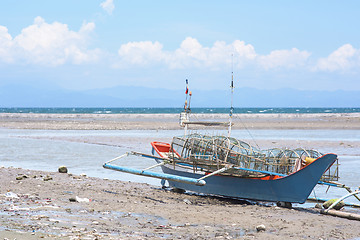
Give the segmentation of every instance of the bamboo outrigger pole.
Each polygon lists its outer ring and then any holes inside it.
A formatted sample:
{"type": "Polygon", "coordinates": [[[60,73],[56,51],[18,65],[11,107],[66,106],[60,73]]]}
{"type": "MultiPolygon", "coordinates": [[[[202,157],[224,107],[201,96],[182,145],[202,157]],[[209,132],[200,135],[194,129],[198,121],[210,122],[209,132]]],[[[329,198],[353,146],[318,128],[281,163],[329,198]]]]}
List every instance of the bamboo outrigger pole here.
{"type": "Polygon", "coordinates": [[[156,178],[168,180],[173,181],[200,186],[204,186],[207,182],[205,180],[188,177],[181,176],[170,174],[154,172],[152,171],[148,171],[148,170],[158,166],[164,165],[169,163],[167,158],[158,157],[142,153],[134,152],[130,152],[132,153],[126,153],[103,164],[103,167],[109,169],[132,174],[139,175],[156,178]],[[152,166],[142,170],[131,168],[120,166],[109,164],[112,162],[119,159],[129,156],[129,155],[133,155],[150,158],[162,160],[164,161],[163,163],[152,166]]]}

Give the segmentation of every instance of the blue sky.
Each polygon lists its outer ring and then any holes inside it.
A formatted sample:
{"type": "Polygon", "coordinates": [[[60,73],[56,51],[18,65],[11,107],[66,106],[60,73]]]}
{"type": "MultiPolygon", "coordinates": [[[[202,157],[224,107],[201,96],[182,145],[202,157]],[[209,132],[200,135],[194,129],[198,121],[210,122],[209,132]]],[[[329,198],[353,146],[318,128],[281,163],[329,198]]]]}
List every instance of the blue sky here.
{"type": "Polygon", "coordinates": [[[351,90],[360,91],[360,33],[358,26],[360,19],[360,1],[201,1],[126,1],[108,0],[46,1],[2,0],[0,6],[0,86],[11,85],[28,85],[42,87],[48,86],[74,90],[83,90],[124,86],[137,86],[172,89],[184,89],[184,79],[189,78],[191,88],[209,90],[229,88],[232,67],[236,87],[250,87],[260,89],[273,89],[290,88],[302,90],[351,90]]]}

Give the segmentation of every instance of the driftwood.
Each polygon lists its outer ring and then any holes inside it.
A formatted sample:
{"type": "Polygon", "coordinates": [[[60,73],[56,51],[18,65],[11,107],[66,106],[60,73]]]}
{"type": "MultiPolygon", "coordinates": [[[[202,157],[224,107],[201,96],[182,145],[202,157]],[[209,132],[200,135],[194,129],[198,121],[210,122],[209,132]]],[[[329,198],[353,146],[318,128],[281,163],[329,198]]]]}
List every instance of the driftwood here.
{"type": "Polygon", "coordinates": [[[360,215],[358,214],[353,213],[345,212],[334,210],[329,210],[323,209],[319,212],[322,214],[330,215],[339,217],[346,218],[352,220],[356,220],[360,221],[360,215]]]}

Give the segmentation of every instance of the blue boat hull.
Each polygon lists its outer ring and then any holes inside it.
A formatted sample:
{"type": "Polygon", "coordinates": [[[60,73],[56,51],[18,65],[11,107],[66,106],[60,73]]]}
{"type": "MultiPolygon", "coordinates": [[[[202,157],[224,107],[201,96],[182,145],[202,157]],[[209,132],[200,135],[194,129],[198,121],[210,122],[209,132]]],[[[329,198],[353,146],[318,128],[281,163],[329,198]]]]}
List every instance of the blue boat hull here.
{"type": "MultiPolygon", "coordinates": [[[[206,178],[206,186],[201,186],[168,180],[170,186],[182,189],[200,193],[248,199],[266,201],[300,203],[304,203],[318,182],[322,175],[334,162],[337,158],[337,155],[333,154],[326,154],[316,160],[302,169],[288,176],[272,180],[267,180],[252,178],[235,177],[231,176],[217,175],[206,178]]],[[[205,175],[186,171],[185,169],[168,167],[166,166],[161,166],[163,173],[198,179],[205,175]]]]}

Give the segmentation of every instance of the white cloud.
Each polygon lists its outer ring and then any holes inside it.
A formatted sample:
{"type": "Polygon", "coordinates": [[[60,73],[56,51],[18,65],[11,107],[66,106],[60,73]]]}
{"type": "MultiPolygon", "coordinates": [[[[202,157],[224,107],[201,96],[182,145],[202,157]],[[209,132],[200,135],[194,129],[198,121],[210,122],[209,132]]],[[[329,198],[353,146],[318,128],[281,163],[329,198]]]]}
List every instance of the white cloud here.
{"type": "Polygon", "coordinates": [[[291,50],[276,50],[272,51],[269,55],[259,56],[258,58],[258,62],[260,66],[267,70],[269,69],[280,68],[295,68],[300,67],[306,65],[307,61],[311,54],[312,53],[310,53],[306,51],[301,51],[296,48],[292,48],[291,50]]]}
{"type": "Polygon", "coordinates": [[[88,34],[92,32],[95,27],[95,23],[84,23],[79,32],[71,31],[66,24],[55,22],[51,24],[46,23],[44,19],[40,17],[36,17],[33,24],[23,29],[20,34],[13,39],[11,37],[7,32],[6,28],[0,26],[0,59],[13,59],[23,61],[34,64],[50,65],[54,66],[63,64],[69,62],[76,64],[93,61],[97,59],[100,52],[98,49],[90,50],[86,48],[87,42],[88,34]]]}
{"type": "Polygon", "coordinates": [[[141,65],[150,65],[156,63],[161,63],[166,65],[172,69],[179,69],[192,67],[196,67],[200,68],[205,67],[211,70],[217,70],[230,66],[232,60],[231,55],[234,54],[234,63],[235,67],[240,68],[250,65],[254,65],[267,70],[275,68],[293,68],[305,66],[307,63],[311,53],[294,48],[290,50],[277,50],[273,51],[268,55],[258,55],[251,44],[247,44],[243,41],[237,40],[230,44],[223,41],[217,41],[210,47],[205,47],[201,45],[197,39],[188,37],[181,42],[180,47],[172,51],[163,51],[163,46],[158,42],[134,42],[123,44],[120,48],[118,53],[121,58],[121,65],[124,67],[132,64],[141,65]]]}
{"type": "Polygon", "coordinates": [[[228,45],[224,42],[220,41],[215,42],[212,47],[205,47],[200,44],[197,39],[188,37],[180,43],[180,47],[172,52],[163,50],[163,46],[158,42],[152,42],[148,41],[144,42],[132,42],[124,44],[120,47],[118,53],[122,61],[117,66],[124,67],[133,64],[139,65],[164,64],[173,69],[180,69],[190,67],[207,67],[211,69],[218,69],[231,63],[231,54],[234,54],[239,60],[240,64],[253,60],[256,56],[253,46],[237,40],[228,45]]]}
{"type": "Polygon", "coordinates": [[[103,2],[100,5],[107,13],[111,15],[115,7],[113,1],[114,0],[107,0],[103,2]]]}
{"type": "Polygon", "coordinates": [[[338,71],[344,71],[349,70],[355,67],[359,67],[360,65],[360,50],[355,49],[352,45],[348,44],[345,44],[336,50],[332,53],[326,58],[320,58],[317,63],[315,70],[326,71],[331,71],[329,72],[338,71]]]}
{"type": "MultiPolygon", "coordinates": [[[[178,48],[167,52],[159,41],[149,41],[129,42],[121,45],[118,51],[118,59],[113,66],[121,68],[130,68],[134,66],[151,66],[156,65],[171,69],[198,68],[213,71],[227,69],[231,66],[232,54],[234,55],[234,68],[243,69],[249,67],[266,70],[277,69],[294,69],[298,68],[332,72],[334,71],[347,72],[359,69],[360,63],[360,50],[347,43],[342,46],[325,58],[310,60],[311,53],[307,51],[302,51],[296,48],[272,51],[267,55],[256,54],[255,48],[251,45],[239,40],[229,43],[222,41],[217,41],[211,46],[203,46],[196,38],[188,37],[183,40],[178,48]],[[316,62],[315,66],[310,62],[316,62]]],[[[83,24],[81,28],[77,31],[70,30],[67,24],[58,22],[48,23],[41,17],[36,17],[31,25],[23,29],[19,35],[12,37],[5,26],[0,26],[0,62],[10,63],[26,63],[51,66],[61,65],[66,63],[79,64],[98,61],[103,52],[98,49],[89,49],[88,44],[89,36],[94,30],[96,25],[92,22],[83,24]]],[[[102,3],[102,7],[113,5],[113,1],[106,1],[102,3]]]]}
{"type": "Polygon", "coordinates": [[[170,68],[182,68],[186,67],[197,66],[205,64],[208,57],[208,54],[209,48],[204,48],[197,40],[193,38],[188,37],[181,43],[180,47],[173,52],[169,52],[167,55],[166,63],[168,64],[170,68]]]}
{"type": "Polygon", "coordinates": [[[0,61],[11,62],[12,60],[11,51],[8,50],[11,49],[13,44],[11,35],[8,33],[8,29],[6,27],[2,26],[0,26],[0,61]]]}
{"type": "Polygon", "coordinates": [[[166,68],[175,69],[194,68],[205,69],[215,71],[230,67],[232,59],[231,55],[234,55],[234,67],[238,69],[243,69],[248,67],[265,70],[266,71],[274,69],[280,70],[289,69],[295,70],[298,69],[309,71],[312,69],[324,71],[344,71],[360,66],[360,50],[355,49],[349,44],[344,45],[335,51],[326,58],[319,59],[316,66],[312,65],[315,60],[310,58],[312,53],[308,51],[295,48],[290,49],[274,50],[266,55],[261,55],[256,53],[255,49],[251,44],[247,44],[243,41],[237,40],[229,44],[223,41],[217,41],[210,47],[203,46],[196,38],[188,37],[183,40],[178,48],[171,51],[165,51],[162,44],[157,41],[153,42],[149,41],[131,42],[121,45],[118,51],[118,55],[121,59],[113,66],[121,68],[127,68],[133,65],[140,66],[144,66],[161,65],[166,68]]]}
{"type": "Polygon", "coordinates": [[[150,41],[143,41],[139,42],[130,42],[126,44],[121,45],[120,49],[118,51],[119,56],[123,59],[123,63],[126,64],[145,65],[156,62],[160,61],[164,58],[164,54],[162,51],[162,47],[163,47],[159,42],[155,42],[153,43],[150,41]]]}

